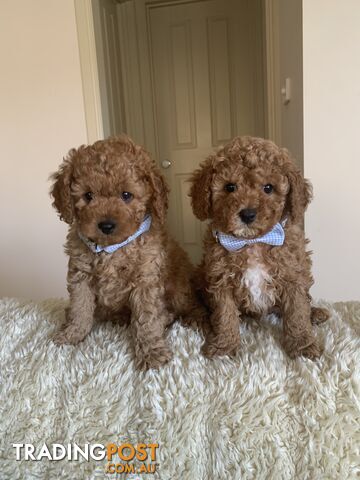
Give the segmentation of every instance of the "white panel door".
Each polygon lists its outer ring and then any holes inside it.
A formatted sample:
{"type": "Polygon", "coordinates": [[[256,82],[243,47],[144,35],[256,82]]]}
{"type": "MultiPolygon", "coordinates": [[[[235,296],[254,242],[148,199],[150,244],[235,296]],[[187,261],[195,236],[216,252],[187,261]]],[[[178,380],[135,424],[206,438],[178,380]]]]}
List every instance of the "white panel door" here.
{"type": "Polygon", "coordinates": [[[154,86],[155,121],[157,129],[159,160],[171,189],[169,220],[169,227],[175,237],[190,255],[195,263],[201,258],[202,226],[193,216],[188,195],[189,185],[187,181],[191,173],[214,148],[230,140],[233,136],[241,134],[264,135],[262,29],[261,0],[209,0],[182,4],[176,3],[150,9],[149,23],[151,40],[150,45],[154,86]]]}

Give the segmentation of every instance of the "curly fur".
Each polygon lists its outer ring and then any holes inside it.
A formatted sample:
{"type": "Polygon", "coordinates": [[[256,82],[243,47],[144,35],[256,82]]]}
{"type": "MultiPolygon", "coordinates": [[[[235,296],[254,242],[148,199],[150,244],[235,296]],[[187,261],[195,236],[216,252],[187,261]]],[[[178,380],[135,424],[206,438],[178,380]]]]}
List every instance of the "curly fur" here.
{"type": "Polygon", "coordinates": [[[67,343],[78,344],[91,330],[95,319],[104,320],[110,319],[122,323],[130,323],[135,341],[135,352],[139,368],[158,367],[170,359],[172,355],[165,341],[165,328],[179,315],[190,318],[202,309],[196,301],[190,280],[193,269],[186,254],[168,235],[164,225],[168,203],[168,189],[157,167],[143,148],[134,144],[128,137],[122,136],[99,141],[92,145],[71,150],[56,173],[52,177],[54,182],[51,192],[54,200],[53,204],[64,221],[70,226],[66,244],[66,252],[69,257],[68,278],[68,289],[70,297],[70,306],[67,311],[67,324],[54,336],[57,344],[67,343]],[[120,243],[136,231],[148,212],[153,216],[150,230],[126,246],[111,254],[92,252],[79,237],[79,233],[96,243],[103,246],[120,243]],[[98,223],[109,219],[117,223],[114,232],[106,235],[98,227],[98,223]],[[125,201],[120,197],[123,191],[132,193],[131,201],[125,201]],[[87,192],[91,192],[91,199],[87,198],[87,192]]]}
{"type": "Polygon", "coordinates": [[[312,188],[308,180],[304,179],[287,151],[264,139],[249,137],[237,137],[215,154],[208,157],[193,174],[190,194],[194,213],[201,220],[211,219],[204,242],[204,257],[197,273],[198,287],[211,310],[211,329],[203,349],[206,356],[232,354],[240,344],[239,321],[243,315],[261,315],[269,311],[279,311],[283,318],[283,347],[291,357],[302,355],[314,358],[320,356],[321,350],[312,332],[312,323],[320,323],[326,320],[328,315],[324,309],[311,309],[309,290],[312,284],[310,253],[306,251],[307,241],[304,236],[302,225],[304,212],[312,197],[312,188]],[[212,229],[243,238],[255,238],[263,235],[277,223],[286,219],[284,245],[275,247],[260,243],[247,246],[236,252],[230,252],[216,242],[212,229]],[[249,224],[244,223],[239,216],[240,210],[248,208],[256,209],[256,220],[249,224]],[[228,192],[224,187],[230,183],[237,185],[235,192],[228,192]],[[267,195],[263,188],[267,184],[273,185],[273,191],[267,195]]]}

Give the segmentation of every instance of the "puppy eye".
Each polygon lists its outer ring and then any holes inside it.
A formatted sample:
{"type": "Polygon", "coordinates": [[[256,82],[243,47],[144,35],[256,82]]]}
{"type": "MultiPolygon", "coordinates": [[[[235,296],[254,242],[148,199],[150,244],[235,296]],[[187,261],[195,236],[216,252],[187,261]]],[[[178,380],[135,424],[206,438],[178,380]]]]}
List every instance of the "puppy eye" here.
{"type": "Polygon", "coordinates": [[[89,202],[93,199],[93,193],[89,191],[90,192],[86,192],[84,195],[85,199],[89,202]]]}
{"type": "Polygon", "coordinates": [[[267,194],[268,194],[272,193],[273,189],[273,185],[269,184],[266,184],[263,188],[264,192],[267,194]]]}
{"type": "Polygon", "coordinates": [[[125,202],[129,202],[133,197],[133,194],[129,192],[124,191],[124,192],[121,193],[121,197],[125,202]]]}
{"type": "Polygon", "coordinates": [[[234,192],[235,190],[236,192],[237,186],[238,185],[231,183],[229,183],[225,185],[225,190],[230,193],[234,192]]]}

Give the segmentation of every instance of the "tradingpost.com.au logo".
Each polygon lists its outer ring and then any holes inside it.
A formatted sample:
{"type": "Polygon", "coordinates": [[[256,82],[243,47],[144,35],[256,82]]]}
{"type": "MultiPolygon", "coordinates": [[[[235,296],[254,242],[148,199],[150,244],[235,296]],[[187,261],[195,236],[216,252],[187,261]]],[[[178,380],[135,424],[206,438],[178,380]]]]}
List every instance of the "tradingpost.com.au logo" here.
{"type": "Polygon", "coordinates": [[[46,459],[53,461],[59,461],[63,460],[72,461],[78,461],[81,459],[88,461],[103,461],[106,457],[105,473],[109,474],[116,473],[135,473],[152,474],[157,471],[158,464],[156,463],[158,443],[140,443],[135,445],[130,443],[124,443],[119,445],[112,443],[106,445],[100,444],[85,444],[82,447],[75,443],[63,444],[55,443],[48,446],[45,442],[41,447],[37,448],[32,444],[13,443],[12,445],[15,451],[17,461],[23,460],[28,461],[39,461],[46,459]]]}

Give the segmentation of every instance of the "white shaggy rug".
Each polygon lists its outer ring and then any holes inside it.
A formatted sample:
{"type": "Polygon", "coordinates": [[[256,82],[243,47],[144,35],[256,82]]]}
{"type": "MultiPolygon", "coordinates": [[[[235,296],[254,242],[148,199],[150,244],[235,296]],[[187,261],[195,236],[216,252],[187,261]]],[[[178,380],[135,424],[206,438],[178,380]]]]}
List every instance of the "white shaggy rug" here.
{"type": "Polygon", "coordinates": [[[242,348],[234,359],[205,360],[199,353],[202,340],[199,334],[176,324],[169,332],[169,341],[175,354],[173,361],[158,372],[141,373],[134,369],[131,339],[126,328],[109,324],[99,325],[83,343],[76,347],[56,347],[48,338],[63,318],[66,301],[50,300],[37,304],[16,300],[0,300],[0,361],[1,375],[0,430],[0,479],[94,479],[113,478],[179,480],[302,479],[354,479],[360,476],[360,393],[359,378],[360,356],[360,302],[329,304],[333,316],[327,323],[314,329],[325,344],[325,353],[319,362],[303,359],[289,360],[279,346],[279,326],[271,316],[263,325],[242,324],[242,348]],[[52,461],[46,458],[38,461],[16,461],[13,443],[30,443],[40,447],[46,442],[48,446],[54,443],[100,444],[115,443],[159,443],[156,474],[104,474],[105,461],[52,461]]]}

